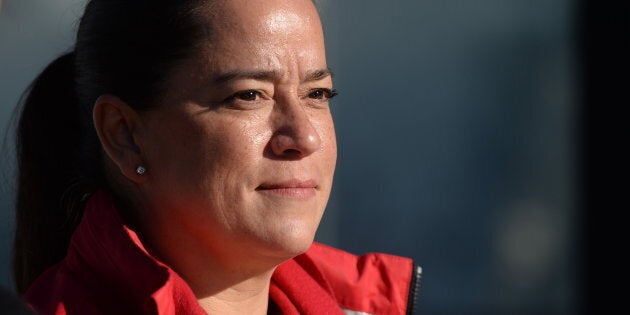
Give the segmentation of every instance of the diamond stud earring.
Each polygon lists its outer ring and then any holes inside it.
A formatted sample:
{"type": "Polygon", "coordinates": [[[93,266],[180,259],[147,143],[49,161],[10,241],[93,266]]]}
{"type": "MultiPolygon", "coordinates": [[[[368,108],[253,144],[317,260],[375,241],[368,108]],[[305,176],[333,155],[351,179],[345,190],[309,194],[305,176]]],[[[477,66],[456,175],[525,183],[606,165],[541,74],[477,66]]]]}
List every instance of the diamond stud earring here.
{"type": "Polygon", "coordinates": [[[136,169],[136,173],[139,175],[144,175],[146,172],[146,168],[143,166],[138,166],[136,169]]]}

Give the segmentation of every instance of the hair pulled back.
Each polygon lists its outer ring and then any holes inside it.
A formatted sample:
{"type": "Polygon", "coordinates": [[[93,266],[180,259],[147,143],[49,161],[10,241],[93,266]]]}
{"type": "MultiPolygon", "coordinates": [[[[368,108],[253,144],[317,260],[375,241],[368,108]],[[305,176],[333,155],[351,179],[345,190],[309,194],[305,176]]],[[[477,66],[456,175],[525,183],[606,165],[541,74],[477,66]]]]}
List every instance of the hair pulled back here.
{"type": "Polygon", "coordinates": [[[193,0],[90,0],[79,25],[74,50],[52,61],[25,91],[17,128],[18,188],[16,203],[16,227],[14,261],[14,279],[18,290],[22,295],[35,278],[65,256],[71,236],[81,218],[86,196],[99,188],[108,189],[103,163],[103,153],[92,123],[92,111],[95,100],[102,94],[115,94],[138,112],[156,107],[164,90],[165,78],[177,62],[191,54],[207,31],[201,24],[195,11],[211,1],[193,0]]]}

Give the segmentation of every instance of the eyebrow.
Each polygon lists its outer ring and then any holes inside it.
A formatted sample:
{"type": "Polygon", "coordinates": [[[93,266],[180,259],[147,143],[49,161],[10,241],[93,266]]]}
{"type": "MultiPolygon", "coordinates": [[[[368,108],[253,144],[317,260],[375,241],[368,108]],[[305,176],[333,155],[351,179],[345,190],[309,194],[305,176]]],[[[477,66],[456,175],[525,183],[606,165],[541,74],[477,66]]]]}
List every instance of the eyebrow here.
{"type": "MultiPolygon", "coordinates": [[[[216,85],[223,85],[237,80],[248,79],[252,79],[262,81],[272,81],[282,76],[280,73],[272,70],[273,71],[232,71],[216,75],[216,76],[211,79],[211,82],[216,85]]],[[[333,77],[333,71],[329,68],[314,70],[307,72],[303,81],[306,82],[318,81],[330,76],[333,77]]]]}
{"type": "Polygon", "coordinates": [[[307,72],[306,76],[304,81],[307,82],[314,81],[318,81],[330,76],[330,77],[334,77],[332,70],[329,68],[324,68],[326,69],[321,69],[307,72]]]}

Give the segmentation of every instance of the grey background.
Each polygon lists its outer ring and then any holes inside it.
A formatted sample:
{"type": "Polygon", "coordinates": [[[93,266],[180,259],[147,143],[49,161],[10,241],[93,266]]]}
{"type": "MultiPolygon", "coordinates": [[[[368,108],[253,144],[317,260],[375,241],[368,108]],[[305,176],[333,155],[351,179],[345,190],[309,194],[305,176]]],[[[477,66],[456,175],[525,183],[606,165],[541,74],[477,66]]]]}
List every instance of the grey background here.
{"type": "MultiPolygon", "coordinates": [[[[419,301],[422,313],[483,314],[572,314],[577,310],[579,284],[578,207],[576,201],[576,117],[579,101],[576,96],[575,3],[568,0],[405,0],[319,1],[325,25],[329,62],[335,73],[335,84],[341,95],[333,103],[339,144],[339,158],[333,194],[317,239],[358,254],[374,250],[413,257],[424,269],[419,301]]],[[[0,11],[0,126],[4,131],[21,92],[47,63],[72,45],[76,24],[85,2],[80,0],[24,0],[3,2],[0,11]]],[[[9,272],[12,225],[13,165],[10,150],[4,150],[0,160],[3,177],[0,193],[0,286],[11,287],[9,272]]]]}

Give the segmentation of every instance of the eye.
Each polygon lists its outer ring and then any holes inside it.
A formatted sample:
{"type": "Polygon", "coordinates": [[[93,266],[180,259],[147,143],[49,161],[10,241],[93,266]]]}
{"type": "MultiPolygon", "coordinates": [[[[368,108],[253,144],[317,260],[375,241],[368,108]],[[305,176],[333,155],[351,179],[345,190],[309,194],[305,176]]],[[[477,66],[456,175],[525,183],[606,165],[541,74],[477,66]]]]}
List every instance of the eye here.
{"type": "Polygon", "coordinates": [[[225,100],[225,102],[228,102],[236,100],[245,101],[252,102],[250,101],[255,101],[259,98],[261,94],[259,91],[255,90],[247,90],[245,91],[240,91],[232,95],[225,100]]]}
{"type": "Polygon", "coordinates": [[[249,90],[242,90],[234,93],[229,96],[222,101],[217,104],[228,108],[235,109],[254,109],[259,108],[263,106],[267,103],[269,99],[268,95],[262,90],[251,89],[249,90]]]}
{"type": "Polygon", "coordinates": [[[337,91],[325,88],[320,88],[318,89],[312,90],[308,95],[309,98],[319,100],[327,100],[331,99],[337,95],[338,95],[337,91]]]}

